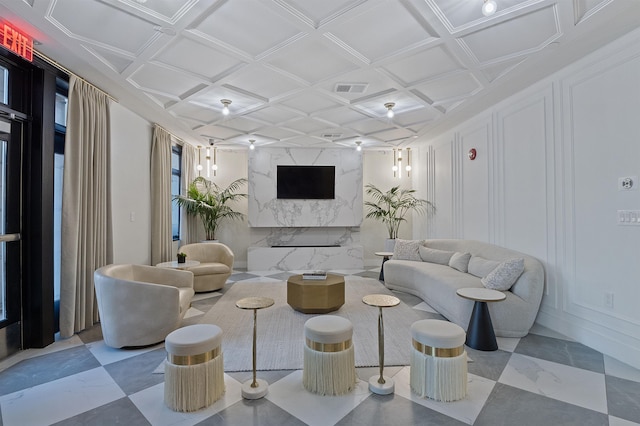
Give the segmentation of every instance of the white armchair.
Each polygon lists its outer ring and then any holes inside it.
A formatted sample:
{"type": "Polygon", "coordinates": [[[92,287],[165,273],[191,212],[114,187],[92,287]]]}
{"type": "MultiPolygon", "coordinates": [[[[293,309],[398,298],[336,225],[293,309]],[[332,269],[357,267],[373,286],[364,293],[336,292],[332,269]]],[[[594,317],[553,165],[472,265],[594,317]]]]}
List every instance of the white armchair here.
{"type": "Polygon", "coordinates": [[[116,348],[131,346],[145,346],[161,342],[172,331],[178,328],[180,323],[189,307],[194,294],[193,285],[193,273],[188,271],[159,268],[153,266],[126,264],[111,264],[94,271],[94,282],[103,336],[106,345],[116,348]]]}
{"type": "Polygon", "coordinates": [[[200,265],[185,269],[194,273],[194,288],[195,292],[207,292],[221,289],[225,284],[233,269],[234,255],[230,248],[224,244],[220,243],[193,243],[181,246],[179,250],[187,255],[187,260],[192,260],[199,261],[200,265]]]}

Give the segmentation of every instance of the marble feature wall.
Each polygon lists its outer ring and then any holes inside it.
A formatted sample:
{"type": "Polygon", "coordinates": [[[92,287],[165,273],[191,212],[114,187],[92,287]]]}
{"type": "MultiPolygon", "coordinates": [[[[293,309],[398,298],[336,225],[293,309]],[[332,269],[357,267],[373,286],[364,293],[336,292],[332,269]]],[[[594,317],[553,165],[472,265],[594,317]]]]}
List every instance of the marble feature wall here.
{"type": "Polygon", "coordinates": [[[297,227],[271,227],[267,228],[251,228],[251,245],[265,247],[292,246],[304,247],[313,246],[347,246],[360,243],[360,235],[359,228],[337,227],[307,228],[297,227]]]}
{"type": "Polygon", "coordinates": [[[363,248],[360,244],[350,246],[328,247],[260,247],[254,246],[248,248],[248,270],[253,271],[277,270],[288,271],[325,270],[350,270],[363,268],[363,248]]]}
{"type": "Polygon", "coordinates": [[[251,152],[249,156],[248,221],[250,227],[359,227],[363,219],[362,153],[351,149],[278,148],[261,148],[251,152]],[[336,177],[335,200],[284,200],[276,198],[276,174],[278,165],[322,165],[335,166],[336,177]]]}

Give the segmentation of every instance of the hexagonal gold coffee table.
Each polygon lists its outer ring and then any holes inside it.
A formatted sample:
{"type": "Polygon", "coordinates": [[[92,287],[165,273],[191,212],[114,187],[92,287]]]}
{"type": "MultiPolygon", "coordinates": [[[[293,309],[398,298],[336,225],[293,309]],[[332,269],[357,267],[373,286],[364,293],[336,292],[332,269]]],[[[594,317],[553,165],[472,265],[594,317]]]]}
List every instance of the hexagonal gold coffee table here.
{"type": "Polygon", "coordinates": [[[302,275],[294,275],[289,278],[287,282],[287,303],[294,309],[305,314],[318,313],[326,313],[334,311],[338,309],[344,304],[345,298],[345,282],[343,276],[331,274],[327,274],[326,280],[303,280],[302,275]]]}

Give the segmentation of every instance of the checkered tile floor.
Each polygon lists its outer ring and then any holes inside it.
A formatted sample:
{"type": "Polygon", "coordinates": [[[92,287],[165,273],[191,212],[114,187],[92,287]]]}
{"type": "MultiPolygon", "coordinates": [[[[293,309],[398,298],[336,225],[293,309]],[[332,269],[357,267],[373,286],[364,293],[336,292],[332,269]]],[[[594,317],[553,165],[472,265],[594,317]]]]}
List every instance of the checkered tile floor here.
{"type": "MultiPolygon", "coordinates": [[[[0,426],[61,424],[66,425],[191,425],[200,424],[223,425],[417,425],[426,424],[449,425],[608,425],[619,426],[640,425],[640,371],[546,329],[535,327],[531,334],[521,339],[498,338],[499,350],[494,352],[467,350],[470,358],[468,396],[463,400],[451,403],[442,403],[416,397],[409,390],[409,367],[385,367],[385,375],[393,377],[396,385],[395,394],[384,396],[371,394],[367,388],[367,380],[378,371],[374,368],[358,368],[359,383],[356,390],[344,397],[321,397],[306,392],[301,386],[301,371],[260,371],[258,376],[269,383],[269,393],[264,399],[253,401],[242,400],[240,385],[251,377],[251,373],[229,373],[225,375],[226,395],[209,408],[190,414],[172,412],[163,405],[163,375],[156,370],[166,355],[163,345],[137,350],[115,350],[103,344],[99,325],[72,338],[56,342],[45,349],[24,351],[0,363],[0,426]]],[[[238,280],[250,280],[255,282],[287,279],[290,273],[236,271],[223,291],[197,295],[185,320],[185,324],[197,323],[200,317],[214,306],[220,295],[238,280]]],[[[418,298],[397,292],[398,297],[426,318],[439,318],[438,314],[418,298]]],[[[332,272],[378,279],[378,270],[332,272]]]]}

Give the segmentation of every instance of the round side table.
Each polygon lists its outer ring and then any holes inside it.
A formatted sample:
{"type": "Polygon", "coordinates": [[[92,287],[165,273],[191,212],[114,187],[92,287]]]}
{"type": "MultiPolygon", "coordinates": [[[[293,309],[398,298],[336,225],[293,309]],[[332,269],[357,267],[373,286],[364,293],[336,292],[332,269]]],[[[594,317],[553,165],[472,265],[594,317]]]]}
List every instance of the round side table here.
{"type": "Polygon", "coordinates": [[[383,258],[380,271],[379,277],[379,281],[383,281],[384,283],[384,263],[389,260],[389,258],[393,256],[393,252],[375,252],[374,254],[378,256],[382,256],[383,258]]]}
{"type": "Polygon", "coordinates": [[[268,391],[268,383],[264,380],[256,378],[257,372],[256,356],[257,354],[256,348],[257,332],[257,310],[269,307],[274,304],[274,299],[263,297],[249,297],[241,299],[236,302],[236,307],[241,309],[252,310],[254,315],[253,330],[253,374],[252,379],[245,382],[242,386],[242,397],[246,399],[259,399],[265,396],[268,391]]]}
{"type": "Polygon", "coordinates": [[[201,265],[199,261],[190,260],[186,260],[185,262],[180,263],[174,260],[174,261],[163,262],[161,263],[156,264],[156,267],[166,268],[179,269],[187,269],[187,268],[196,266],[201,265]]]}
{"type": "Polygon", "coordinates": [[[461,288],[456,292],[460,297],[475,301],[468,327],[466,341],[466,345],[477,350],[490,351],[498,350],[497,342],[490,315],[487,304],[487,302],[498,302],[506,299],[506,295],[500,291],[484,288],[461,288]]]}
{"type": "Polygon", "coordinates": [[[378,342],[380,370],[379,377],[373,376],[369,379],[369,390],[374,393],[382,395],[390,394],[394,392],[395,387],[393,379],[383,375],[384,363],[384,336],[383,313],[383,308],[397,306],[401,301],[395,296],[383,294],[371,294],[363,297],[363,303],[371,306],[375,306],[379,308],[378,325],[378,342]]]}

